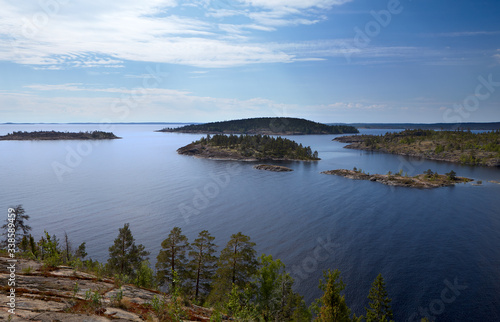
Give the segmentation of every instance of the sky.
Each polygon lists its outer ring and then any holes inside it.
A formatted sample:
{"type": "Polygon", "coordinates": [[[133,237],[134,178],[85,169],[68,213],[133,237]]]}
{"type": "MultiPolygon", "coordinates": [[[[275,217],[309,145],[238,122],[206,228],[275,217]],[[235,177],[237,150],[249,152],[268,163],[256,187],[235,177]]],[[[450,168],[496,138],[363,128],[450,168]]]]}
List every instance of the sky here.
{"type": "Polygon", "coordinates": [[[165,0],[130,0],[110,1],[78,0],[0,0],[0,123],[10,122],[206,122],[255,117],[298,117],[325,123],[388,122],[499,122],[500,117],[500,0],[201,0],[187,1],[165,0]]]}

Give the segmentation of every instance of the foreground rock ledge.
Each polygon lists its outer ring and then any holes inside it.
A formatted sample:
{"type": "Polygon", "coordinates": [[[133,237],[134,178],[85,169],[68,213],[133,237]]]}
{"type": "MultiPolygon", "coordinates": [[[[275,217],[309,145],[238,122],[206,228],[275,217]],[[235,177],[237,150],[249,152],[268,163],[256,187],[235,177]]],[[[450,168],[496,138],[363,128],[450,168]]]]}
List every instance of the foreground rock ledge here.
{"type": "Polygon", "coordinates": [[[446,175],[438,175],[437,177],[429,178],[424,174],[422,174],[412,177],[408,177],[397,175],[388,175],[374,174],[372,175],[353,170],[341,169],[320,172],[324,174],[343,176],[350,179],[359,180],[366,180],[373,181],[388,185],[405,187],[424,188],[434,188],[452,186],[458,183],[465,183],[475,180],[457,176],[455,180],[450,180],[446,175]]]}
{"type": "Polygon", "coordinates": [[[260,170],[264,170],[276,172],[289,172],[294,170],[287,167],[275,165],[260,164],[260,165],[253,166],[255,167],[253,168],[260,170]]]}
{"type": "MultiPolygon", "coordinates": [[[[118,286],[113,279],[102,278],[67,267],[61,266],[51,270],[44,270],[39,262],[23,259],[17,259],[16,267],[15,304],[15,315],[11,315],[12,321],[40,321],[44,322],[61,321],[69,322],[86,321],[92,322],[103,321],[159,321],[157,317],[153,314],[149,305],[154,296],[161,297],[162,295],[157,291],[140,288],[132,285],[126,285],[118,286]],[[85,293],[89,290],[93,292],[97,291],[101,297],[101,304],[97,307],[89,307],[89,301],[85,299],[85,293]],[[113,298],[120,291],[124,294],[119,306],[114,302],[113,298]]],[[[213,310],[193,305],[183,308],[187,313],[189,317],[186,321],[209,321],[213,310]]],[[[0,294],[0,320],[9,320],[8,305],[10,288],[5,281],[0,294]]],[[[7,268],[10,264],[7,257],[0,257],[0,279],[8,282],[10,273],[7,268]]]]}

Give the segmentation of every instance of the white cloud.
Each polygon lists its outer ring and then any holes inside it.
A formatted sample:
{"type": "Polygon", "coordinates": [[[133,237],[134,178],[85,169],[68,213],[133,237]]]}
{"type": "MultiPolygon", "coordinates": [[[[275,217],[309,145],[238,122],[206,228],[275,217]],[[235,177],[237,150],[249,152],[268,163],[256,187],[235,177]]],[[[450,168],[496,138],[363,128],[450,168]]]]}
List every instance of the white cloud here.
{"type": "Polygon", "coordinates": [[[318,23],[324,18],[307,10],[325,10],[350,0],[262,1],[242,1],[234,3],[234,7],[218,8],[213,1],[191,2],[192,5],[204,7],[208,18],[204,19],[182,16],[182,10],[176,10],[180,2],[172,0],[116,1],[59,0],[34,2],[26,1],[15,2],[0,0],[0,59],[47,69],[95,67],[122,67],[126,60],[190,65],[200,67],[223,67],[255,63],[291,62],[294,56],[277,49],[271,49],[264,43],[252,43],[249,39],[251,32],[258,31],[270,32],[281,26],[312,24],[318,23]],[[224,23],[212,21],[241,15],[239,23],[224,23]]]}

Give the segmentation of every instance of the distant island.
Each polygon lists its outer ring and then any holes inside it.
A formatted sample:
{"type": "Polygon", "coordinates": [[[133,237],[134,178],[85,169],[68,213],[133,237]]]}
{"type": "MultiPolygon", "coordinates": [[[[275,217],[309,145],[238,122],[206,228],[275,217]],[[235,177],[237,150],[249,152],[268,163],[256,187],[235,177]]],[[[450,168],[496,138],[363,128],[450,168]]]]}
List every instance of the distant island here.
{"type": "Polygon", "coordinates": [[[304,147],[294,141],[284,138],[279,137],[275,138],[267,135],[228,135],[219,134],[211,136],[209,135],[178,149],[177,152],[180,154],[212,159],[248,161],[267,160],[284,160],[313,161],[320,160],[317,151],[312,151],[310,147],[304,147]]]}
{"type": "Polygon", "coordinates": [[[273,118],[254,118],[210,123],[193,125],[188,125],[176,128],[165,128],[157,132],[201,133],[202,134],[250,134],[273,135],[295,135],[318,134],[331,134],[360,133],[355,127],[347,125],[328,125],[303,119],[283,117],[277,117],[273,118]]]}
{"type": "Polygon", "coordinates": [[[276,172],[290,172],[294,170],[287,167],[275,165],[260,164],[253,167],[256,169],[276,172]]]}
{"type": "Polygon", "coordinates": [[[31,132],[21,131],[13,132],[3,136],[0,136],[0,140],[100,140],[117,139],[121,138],[116,136],[110,132],[95,131],[89,132],[68,132],[46,131],[37,131],[31,132]]]}
{"type": "Polygon", "coordinates": [[[469,122],[465,123],[351,123],[345,124],[333,123],[330,125],[348,125],[353,126],[359,129],[420,129],[449,130],[488,130],[488,131],[500,129],[500,122],[469,122]]]}
{"type": "Polygon", "coordinates": [[[346,148],[374,151],[378,151],[441,161],[445,161],[471,165],[500,166],[500,130],[489,132],[477,133],[473,133],[469,131],[445,131],[423,130],[407,130],[397,133],[387,133],[381,136],[371,135],[343,136],[333,140],[345,143],[351,143],[346,148]]]}
{"type": "Polygon", "coordinates": [[[433,172],[429,169],[423,174],[411,177],[406,175],[403,176],[402,171],[395,173],[390,172],[386,175],[378,174],[373,174],[371,175],[366,173],[355,168],[353,170],[341,169],[325,171],[320,173],[341,176],[351,179],[358,180],[368,180],[374,182],[378,182],[386,185],[406,187],[423,188],[435,188],[439,187],[452,186],[458,183],[465,183],[475,180],[456,176],[456,174],[453,170],[444,175],[433,172]]]}

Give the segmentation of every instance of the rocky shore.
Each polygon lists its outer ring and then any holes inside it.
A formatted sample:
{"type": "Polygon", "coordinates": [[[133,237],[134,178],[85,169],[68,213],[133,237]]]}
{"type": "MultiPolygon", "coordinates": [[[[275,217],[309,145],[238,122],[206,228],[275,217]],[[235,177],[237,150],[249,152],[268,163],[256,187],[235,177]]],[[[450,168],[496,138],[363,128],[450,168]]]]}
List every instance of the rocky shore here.
{"type": "MultiPolygon", "coordinates": [[[[44,322],[61,321],[69,322],[86,321],[92,322],[111,321],[159,321],[150,304],[154,297],[163,297],[160,292],[141,288],[131,285],[119,285],[112,279],[102,278],[67,267],[62,266],[46,270],[39,262],[23,259],[17,259],[15,274],[15,286],[7,286],[11,272],[7,269],[11,264],[6,257],[0,257],[0,277],[4,282],[0,296],[0,320],[11,321],[40,321],[44,322]],[[14,297],[15,309],[15,314],[10,314],[7,310],[12,309],[8,303],[12,303],[14,297]],[[90,300],[87,294],[93,294],[90,300]],[[12,294],[11,288],[15,290],[12,294]]],[[[211,310],[193,305],[182,308],[187,312],[189,317],[186,321],[210,321],[211,310]]]]}
{"type": "Polygon", "coordinates": [[[408,177],[395,174],[386,175],[378,174],[372,174],[372,175],[353,170],[339,169],[320,172],[324,174],[343,176],[350,179],[359,180],[365,180],[382,183],[383,184],[393,186],[423,188],[434,188],[450,186],[460,183],[464,183],[473,181],[473,179],[457,177],[453,180],[444,175],[440,175],[429,177],[425,174],[421,174],[413,177],[408,177]]]}

